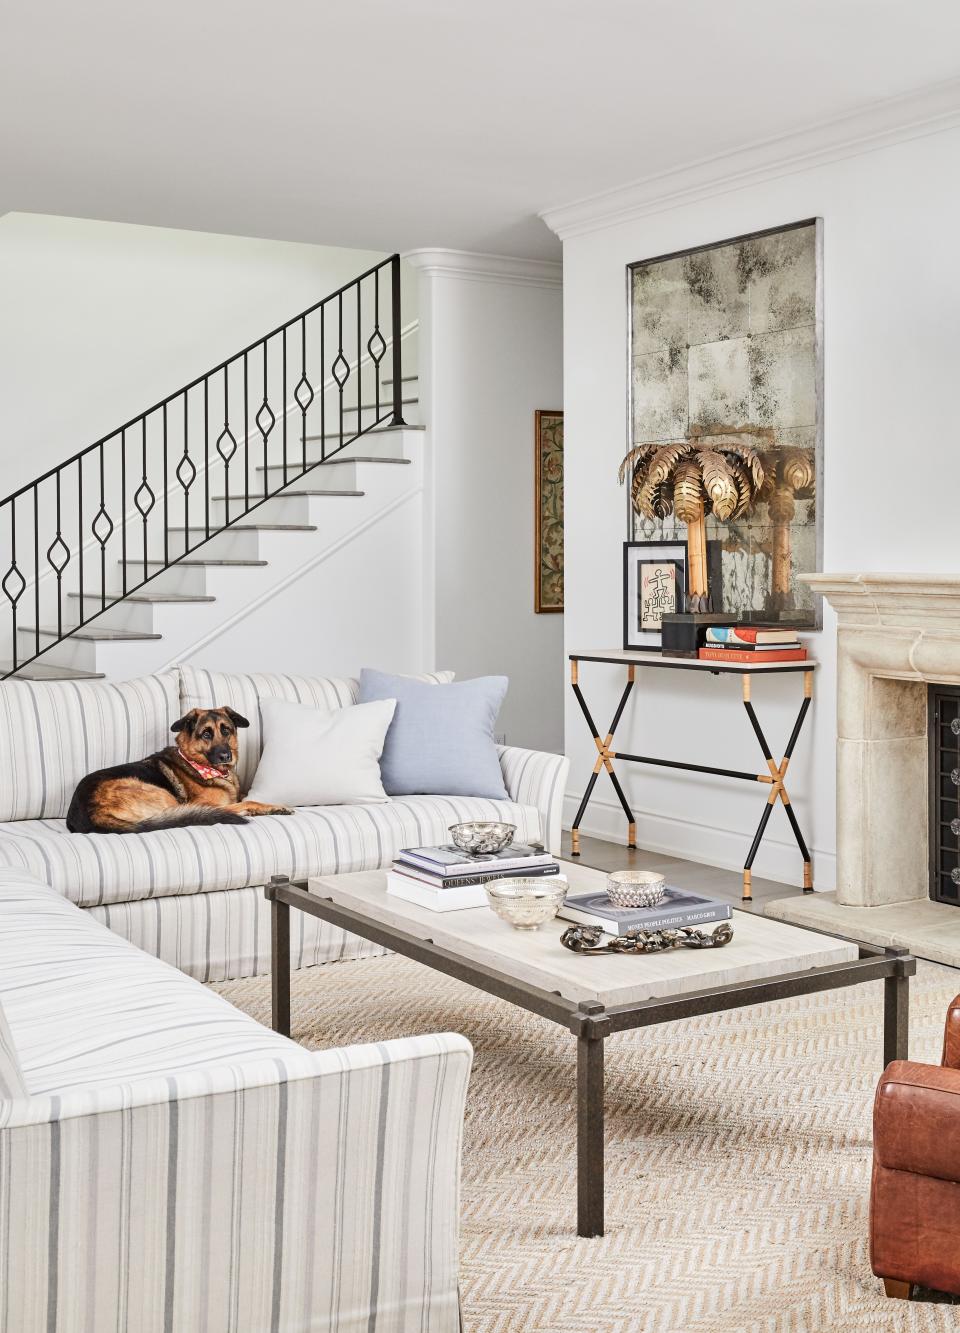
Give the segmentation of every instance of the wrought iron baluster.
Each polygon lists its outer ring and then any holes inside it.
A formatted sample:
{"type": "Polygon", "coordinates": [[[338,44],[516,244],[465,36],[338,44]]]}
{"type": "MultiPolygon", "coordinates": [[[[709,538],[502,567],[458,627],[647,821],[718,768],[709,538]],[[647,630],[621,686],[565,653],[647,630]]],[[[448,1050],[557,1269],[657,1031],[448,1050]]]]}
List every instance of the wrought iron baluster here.
{"type": "Polygon", "coordinates": [[[10,605],[11,622],[12,664],[13,670],[17,669],[19,662],[18,627],[18,604],[27,585],[26,580],[19,568],[16,556],[16,496],[10,499],[10,564],[0,585],[10,605]]]}
{"type": "Polygon", "coordinates": [[[325,325],[326,303],[320,305],[320,424],[321,462],[326,458],[326,380],[325,357],[325,325]]]}
{"type": "Polygon", "coordinates": [[[267,499],[269,495],[269,473],[268,469],[269,459],[268,441],[269,436],[275,425],[276,419],[274,414],[268,403],[268,340],[263,341],[263,401],[257,413],[255,421],[262,438],[263,469],[264,473],[263,484],[263,500],[267,499]]]}
{"type": "Polygon", "coordinates": [[[243,415],[244,429],[243,434],[245,514],[250,507],[249,486],[249,406],[248,383],[248,352],[244,351],[243,356],[243,415]]]}
{"type": "Polygon", "coordinates": [[[170,532],[169,517],[168,451],[168,422],[167,403],[164,402],[162,410],[162,435],[163,469],[162,473],[163,489],[164,533],[163,549],[164,553],[164,566],[169,565],[169,536],[170,532]]]}
{"type": "MultiPolygon", "coordinates": [[[[84,585],[84,548],[85,542],[82,523],[83,509],[83,455],[77,458],[78,470],[78,522],[77,526],[78,540],[78,556],[79,588],[82,592],[84,585]]],[[[60,591],[58,586],[58,604],[60,599],[60,591]]]]}
{"type": "MultiPolygon", "coordinates": [[[[306,366],[306,321],[305,316],[300,319],[301,331],[301,376],[294,391],[294,397],[301,411],[301,471],[305,472],[307,468],[307,458],[306,415],[314,397],[314,390],[307,375],[306,366]]],[[[321,385],[321,403],[322,401],[322,383],[321,385]]]]}
{"type": "MultiPolygon", "coordinates": [[[[46,558],[55,574],[57,586],[57,628],[58,638],[62,636],[62,576],[70,561],[70,551],[62,535],[61,478],[61,470],[55,473],[55,536],[46,552],[46,558]]],[[[82,589],[82,565],[81,567],[81,591],[82,589]]],[[[82,554],[82,539],[79,547],[82,554]]]]}
{"type": "Polygon", "coordinates": [[[405,426],[402,405],[402,352],[400,259],[398,253],[391,258],[392,296],[392,308],[391,312],[392,332],[393,405],[393,426],[405,426]]]}
{"type": "Polygon", "coordinates": [[[185,531],[184,554],[192,550],[189,511],[190,490],[197,476],[197,469],[189,454],[188,391],[185,391],[183,397],[184,401],[183,420],[183,452],[175,473],[178,482],[183,490],[184,506],[184,527],[185,531]]]}
{"type": "MultiPolygon", "coordinates": [[[[101,600],[101,611],[105,610],[107,605],[106,590],[106,546],[114,530],[114,525],[106,509],[105,502],[105,472],[104,445],[101,441],[98,451],[100,504],[91,526],[92,535],[100,546],[101,600]]],[[[80,620],[83,624],[89,617],[84,613],[85,590],[81,581],[80,594],[80,620]]]]}
{"type": "Polygon", "coordinates": [[[368,342],[367,349],[374,366],[375,404],[376,423],[380,418],[380,364],[383,354],[383,341],[379,326],[379,285],[380,271],[378,267],[374,273],[374,329],[368,342]]]}
{"type": "Polygon", "coordinates": [[[143,581],[148,579],[148,522],[149,516],[156,503],[156,496],[149,484],[147,474],[147,420],[145,416],[141,420],[141,430],[142,478],[141,483],[134,495],[134,504],[141,516],[142,526],[142,559],[143,581]]]}
{"type": "Polygon", "coordinates": [[[205,537],[210,538],[210,471],[209,448],[209,378],[205,377],[203,383],[204,456],[205,504],[205,537]]]}
{"type": "Polygon", "coordinates": [[[338,353],[332,365],[331,372],[338,388],[339,398],[339,448],[342,449],[344,442],[344,424],[343,420],[344,404],[344,390],[350,376],[350,368],[343,351],[343,292],[338,294],[338,353]]]}
{"type": "Polygon", "coordinates": [[[362,354],[361,346],[362,330],[361,299],[362,281],[358,281],[356,287],[356,361],[357,383],[356,389],[357,405],[357,414],[355,423],[354,434],[360,435],[362,427],[362,354]]]}
{"type": "Polygon", "coordinates": [[[287,388],[287,326],[285,326],[282,333],[282,442],[283,464],[283,485],[287,485],[288,475],[287,471],[288,467],[287,455],[288,443],[288,411],[287,388]]]}
{"type": "Polygon", "coordinates": [[[33,543],[34,577],[35,655],[40,655],[40,636],[41,614],[39,556],[39,483],[33,483],[33,543]]]}
{"type": "Polygon", "coordinates": [[[121,574],[122,592],[125,597],[127,590],[127,522],[126,499],[126,426],[121,429],[121,502],[120,506],[121,524],[121,574]]]}
{"type": "Polygon", "coordinates": [[[229,474],[230,464],[238,448],[237,442],[229,426],[229,365],[224,365],[224,428],[216,442],[216,450],[224,464],[225,516],[225,526],[230,524],[230,479],[229,474]]]}

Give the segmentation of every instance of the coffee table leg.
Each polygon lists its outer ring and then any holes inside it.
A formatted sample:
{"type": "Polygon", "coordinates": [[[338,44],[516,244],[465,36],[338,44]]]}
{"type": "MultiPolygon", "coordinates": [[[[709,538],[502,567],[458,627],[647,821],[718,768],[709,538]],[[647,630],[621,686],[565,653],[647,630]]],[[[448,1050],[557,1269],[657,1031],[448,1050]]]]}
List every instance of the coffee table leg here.
{"type": "Polygon", "coordinates": [[[903,1060],[908,1058],[909,1013],[909,975],[895,975],[884,978],[884,1067],[894,1060],[903,1060]]]}
{"type": "Polygon", "coordinates": [[[272,982],[272,1028],[284,1036],[290,1036],[290,931],[289,906],[275,897],[271,897],[271,960],[272,982]]]}
{"type": "Polygon", "coordinates": [[[578,1210],[578,1235],[582,1237],[598,1237],[604,1234],[604,1056],[603,1038],[579,1035],[578,1039],[577,1164],[578,1210]]]}

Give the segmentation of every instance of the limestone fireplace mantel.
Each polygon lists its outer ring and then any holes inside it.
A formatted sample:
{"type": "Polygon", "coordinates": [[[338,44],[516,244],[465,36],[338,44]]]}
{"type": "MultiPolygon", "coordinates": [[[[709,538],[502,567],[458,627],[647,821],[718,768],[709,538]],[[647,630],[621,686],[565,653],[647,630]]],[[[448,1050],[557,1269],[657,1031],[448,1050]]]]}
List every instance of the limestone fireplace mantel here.
{"type": "Polygon", "coordinates": [[[769,915],[859,936],[881,944],[903,944],[926,956],[960,963],[960,910],[928,899],[927,686],[932,683],[960,684],[960,574],[823,573],[802,576],[802,580],[826,598],[837,614],[837,891],[791,907],[792,899],[769,905],[769,915]],[[929,932],[936,945],[935,954],[918,946],[917,930],[929,932]],[[954,939],[945,956],[937,941],[945,932],[954,939]]]}

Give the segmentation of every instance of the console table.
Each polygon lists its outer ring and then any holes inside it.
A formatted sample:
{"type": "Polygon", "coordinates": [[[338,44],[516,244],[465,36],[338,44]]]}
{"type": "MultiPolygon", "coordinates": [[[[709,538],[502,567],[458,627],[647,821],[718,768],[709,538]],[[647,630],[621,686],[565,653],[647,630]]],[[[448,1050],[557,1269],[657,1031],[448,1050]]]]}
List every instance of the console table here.
{"type": "Polygon", "coordinates": [[[571,827],[572,856],[580,856],[579,828],[601,771],[606,770],[628,822],[628,847],[636,848],[636,820],[613,766],[614,760],[709,774],[770,786],[766,804],[743,867],[743,901],[752,900],[752,868],[775,804],[782,803],[803,859],[803,892],[813,892],[811,857],[785,785],[786,772],[812,700],[814,661],[741,664],[668,656],[655,651],[610,649],[570,653],[571,685],[599,753],[571,827]],[[634,686],[638,667],[688,671],[710,676],[731,675],[741,677],[742,701],[769,771],[757,773],[617,751],[612,748],[616,730],[634,686]],[[782,758],[777,763],[764,734],[751,699],[752,678],[772,674],[802,675],[803,693],[799,710],[782,758]],[[579,683],[581,662],[611,664],[626,667],[627,681],[607,733],[601,738],[579,683]]]}

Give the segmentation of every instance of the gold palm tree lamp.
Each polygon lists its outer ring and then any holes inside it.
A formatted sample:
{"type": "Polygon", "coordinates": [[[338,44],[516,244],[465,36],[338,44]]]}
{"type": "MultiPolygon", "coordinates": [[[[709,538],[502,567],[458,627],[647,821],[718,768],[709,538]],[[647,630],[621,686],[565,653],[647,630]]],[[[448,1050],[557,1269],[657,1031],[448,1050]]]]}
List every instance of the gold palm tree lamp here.
{"type": "Polygon", "coordinates": [[[687,529],[689,611],[709,610],[706,517],[711,513],[721,522],[730,522],[751,512],[768,482],[758,442],[773,443],[773,431],[765,427],[722,427],[708,436],[695,427],[687,440],[634,446],[622,460],[618,474],[621,485],[630,473],[633,509],[643,517],[662,520],[674,513],[687,529]]]}

